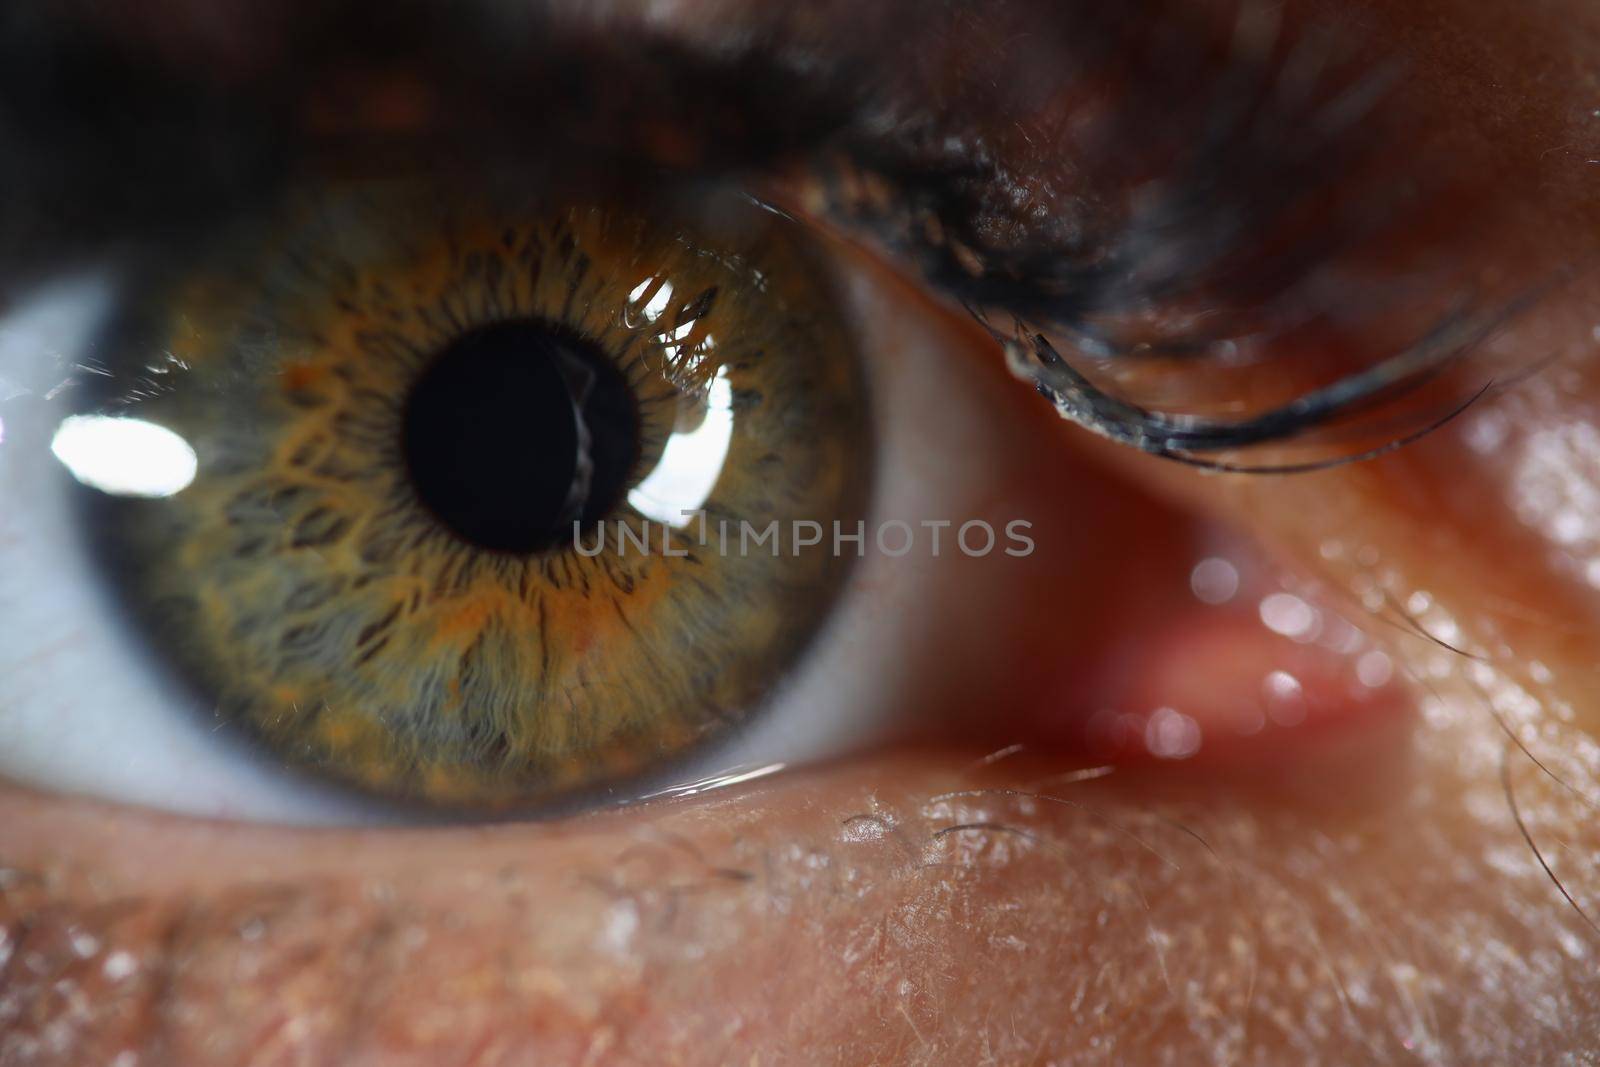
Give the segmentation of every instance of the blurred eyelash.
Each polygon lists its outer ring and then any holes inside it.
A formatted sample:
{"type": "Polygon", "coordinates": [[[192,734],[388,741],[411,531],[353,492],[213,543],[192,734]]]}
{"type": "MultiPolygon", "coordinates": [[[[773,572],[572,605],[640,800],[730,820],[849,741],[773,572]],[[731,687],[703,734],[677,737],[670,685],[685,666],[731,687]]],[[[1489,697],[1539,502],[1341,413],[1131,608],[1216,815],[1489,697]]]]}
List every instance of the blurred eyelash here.
{"type": "MultiPolygon", "coordinates": [[[[1171,56],[1145,42],[1152,22],[1090,19],[1088,37],[1145,59],[1127,79],[1107,133],[1073,157],[1086,193],[1054,197],[1055,217],[1040,224],[1038,204],[1052,193],[1007,163],[982,134],[909,126],[889,140],[867,139],[835,157],[820,177],[819,201],[915,267],[928,282],[964,306],[1002,347],[1012,374],[1031,383],[1066,418],[1118,443],[1191,466],[1227,473],[1293,474],[1368,460],[1402,448],[1444,426],[1500,384],[1493,380],[1374,445],[1312,461],[1268,464],[1230,463],[1205,455],[1297,440],[1417,390],[1459,362],[1550,287],[1540,286],[1496,304],[1461,295],[1407,347],[1258,414],[1231,420],[1147,409],[1097,385],[1062,354],[1053,337],[1092,363],[1135,358],[1203,359],[1244,337],[1270,338],[1275,316],[1292,327],[1321,298],[1324,308],[1352,296],[1347,289],[1306,296],[1307,282],[1342,255],[1384,234],[1409,205],[1404,194],[1362,186],[1358,197],[1341,199],[1341,187],[1365,166],[1394,167],[1380,156],[1397,143],[1382,111],[1401,70],[1395,63],[1357,60],[1336,33],[1312,25],[1291,39],[1268,6],[1246,3],[1215,68],[1198,77],[1205,61],[1171,67],[1171,56]],[[1147,142],[1193,131],[1192,143],[1141,176],[1136,194],[1108,206],[1093,181],[1100,162],[1150,154],[1147,142]]],[[[1088,110],[1100,103],[1091,83],[1098,72],[1066,69],[1052,76],[1051,97],[1078,93],[1088,110]]],[[[1079,38],[1086,23],[1066,17],[1079,38]]]]}
{"type": "MultiPolygon", "coordinates": [[[[1077,346],[1098,357],[1200,353],[1227,335],[1184,332],[1153,340],[1126,341],[1105,325],[1187,294],[1215,290],[1222,279],[1239,291],[1279,289],[1334,253],[1337,238],[1329,232],[1287,251],[1259,247],[1291,203],[1333,183],[1359,142],[1352,143],[1363,114],[1341,99],[1324,110],[1347,112],[1339,124],[1313,114],[1298,117],[1319,134],[1295,149],[1287,132],[1297,116],[1262,113],[1235,95],[1252,91],[1235,76],[1207,107],[1207,123],[1188,159],[1148,182],[1124,215],[1101,220],[1099,204],[1072,205],[1085,221],[1066,228],[1021,223],[1006,213],[1035,210],[1028,190],[1018,205],[994,194],[1026,182],[996,161],[981,140],[943,138],[939,145],[861,143],[826,176],[828,202],[915,260],[924,277],[964,304],[999,309],[1070,335],[1077,346]]],[[[1107,158],[1138,151],[1138,119],[1129,117],[1108,141],[1095,150],[1107,158]]],[[[900,135],[911,142],[935,139],[919,131],[900,135]]],[[[1374,99],[1370,86],[1359,86],[1350,96],[1374,99]]]]}

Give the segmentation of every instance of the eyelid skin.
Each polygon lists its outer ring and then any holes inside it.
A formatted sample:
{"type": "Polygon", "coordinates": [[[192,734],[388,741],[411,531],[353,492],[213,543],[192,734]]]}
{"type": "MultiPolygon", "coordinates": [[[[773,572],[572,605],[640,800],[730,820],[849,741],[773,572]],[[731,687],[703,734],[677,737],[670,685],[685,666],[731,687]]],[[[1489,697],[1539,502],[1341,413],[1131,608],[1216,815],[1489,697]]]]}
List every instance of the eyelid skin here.
{"type": "Polygon", "coordinates": [[[352,835],[197,826],[156,816],[8,794],[0,843],[24,871],[9,878],[2,915],[15,953],[5,992],[21,1012],[0,1045],[12,1063],[82,1062],[128,1050],[165,1065],[299,1061],[351,1064],[525,1063],[804,1062],[818,1048],[843,1048],[864,1062],[1015,1062],[1102,1049],[1116,1062],[1149,1062],[1182,1048],[1202,1062],[1390,1062],[1469,1049],[1484,1062],[1513,1060],[1561,1038],[1589,972],[1582,953],[1457,955],[1456,914],[1497,933],[1536,921],[1541,937],[1583,938],[1577,918],[1542,908],[1540,875],[1521,866],[1463,886],[1448,881],[1456,834],[1514,849],[1509,828],[1487,829],[1455,791],[1427,810],[1431,831],[1420,844],[1381,790],[1368,794],[1372,751],[1363,749],[1350,765],[1334,759],[1317,793],[1343,783],[1336,809],[1276,795],[1269,807],[1172,792],[1161,802],[1107,780],[1049,786],[1049,767],[1004,764],[975,775],[969,754],[918,754],[760,784],[735,795],[661,804],[558,826],[352,835]],[[1505,1012],[1507,987],[1551,1008],[1533,1016],[1505,1012]],[[1318,848],[1306,847],[1307,821],[1320,827],[1318,848]]]}

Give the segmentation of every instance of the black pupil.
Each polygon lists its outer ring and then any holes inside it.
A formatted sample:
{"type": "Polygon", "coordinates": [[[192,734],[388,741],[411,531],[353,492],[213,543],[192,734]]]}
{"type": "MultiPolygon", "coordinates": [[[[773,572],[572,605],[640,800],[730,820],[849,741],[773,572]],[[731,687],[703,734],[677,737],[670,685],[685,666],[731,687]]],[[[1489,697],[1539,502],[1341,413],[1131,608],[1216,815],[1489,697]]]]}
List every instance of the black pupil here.
{"type": "Polygon", "coordinates": [[[403,424],[403,454],[418,494],[439,519],[464,540],[484,549],[527,555],[570,543],[575,519],[587,527],[601,519],[619,502],[637,455],[638,419],[632,392],[611,361],[594,344],[537,321],[512,321],[480,328],[454,341],[419,378],[408,399],[403,424]]]}

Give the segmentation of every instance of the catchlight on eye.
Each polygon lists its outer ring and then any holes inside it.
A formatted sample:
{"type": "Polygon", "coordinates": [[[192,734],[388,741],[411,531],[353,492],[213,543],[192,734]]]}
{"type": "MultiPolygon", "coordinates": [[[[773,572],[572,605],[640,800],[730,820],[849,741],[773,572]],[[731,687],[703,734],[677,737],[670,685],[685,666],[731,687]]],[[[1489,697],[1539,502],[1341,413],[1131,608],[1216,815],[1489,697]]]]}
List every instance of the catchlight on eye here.
{"type": "Polygon", "coordinates": [[[689,410],[698,418],[698,424],[690,421],[670,437],[655,468],[628,495],[629,504],[648,518],[674,526],[685,525],[685,518],[704,508],[727,457],[733,434],[732,388],[725,367],[720,367],[713,378],[704,398],[689,410]]]}
{"type": "Polygon", "coordinates": [[[62,421],[51,440],[51,452],[82,483],[109,495],[158,498],[170,496],[186,488],[194,479],[198,467],[194,451],[182,437],[163,427],[141,419],[104,416],[70,416],[62,421]]]}
{"type": "Polygon", "coordinates": [[[155,387],[129,391],[119,374],[75,425],[102,435],[166,434],[192,450],[186,474],[114,447],[73,465],[75,429],[57,453],[96,493],[85,514],[96,548],[151,648],[220,715],[295,766],[386,796],[449,805],[523,806],[600,788],[665,767],[728,736],[758,709],[826,616],[848,560],[820,542],[774,553],[695,541],[688,513],[751,523],[856,522],[867,502],[871,438],[862,366],[823,274],[789,223],[753,208],[723,204],[688,221],[669,207],[544,201],[504,187],[443,190],[425,182],[317,193],[138,302],[139,318],[122,330],[119,358],[136,367],[165,352],[174,368],[155,387]],[[123,495],[79,471],[122,463],[171,490],[123,495]]]}

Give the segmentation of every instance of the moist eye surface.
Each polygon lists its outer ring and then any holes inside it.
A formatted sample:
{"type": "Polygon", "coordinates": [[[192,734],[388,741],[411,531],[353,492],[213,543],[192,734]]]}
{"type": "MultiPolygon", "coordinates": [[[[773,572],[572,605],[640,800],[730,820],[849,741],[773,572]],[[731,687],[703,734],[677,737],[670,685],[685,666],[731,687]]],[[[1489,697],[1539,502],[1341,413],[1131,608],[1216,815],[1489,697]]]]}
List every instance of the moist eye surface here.
{"type": "Polygon", "coordinates": [[[164,499],[86,492],[85,528],[141,639],[220,717],[292,766],[385,796],[449,805],[504,807],[539,803],[651,775],[726,737],[758,710],[828,615],[848,559],[788,536],[796,520],[854,528],[869,500],[872,435],[862,362],[815,253],[790,223],[753,208],[545,202],[507,182],[461,186],[405,182],[316,191],[217,243],[215,253],[144,289],[113,339],[113,373],[82,413],[152,423],[183,437],[198,460],[193,483],[164,499]],[[753,546],[700,536],[723,525],[782,534],[753,546]]]}

